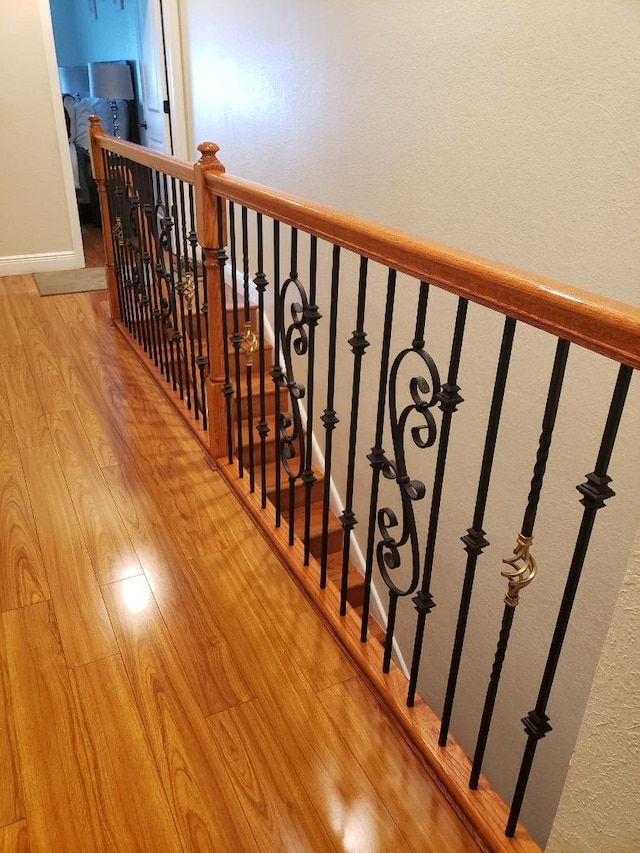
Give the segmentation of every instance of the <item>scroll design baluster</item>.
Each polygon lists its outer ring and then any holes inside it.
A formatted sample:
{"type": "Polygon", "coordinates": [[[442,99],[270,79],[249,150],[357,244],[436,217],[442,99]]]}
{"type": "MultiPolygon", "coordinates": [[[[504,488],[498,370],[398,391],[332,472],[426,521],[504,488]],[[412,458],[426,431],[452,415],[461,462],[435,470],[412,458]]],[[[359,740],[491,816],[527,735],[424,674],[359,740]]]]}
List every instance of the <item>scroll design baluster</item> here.
{"type": "Polygon", "coordinates": [[[303,357],[307,355],[309,344],[309,329],[319,318],[316,311],[311,311],[305,287],[295,275],[291,275],[282,285],[280,292],[280,316],[283,321],[280,331],[284,368],[281,384],[288,389],[290,404],[290,412],[280,412],[278,425],[280,437],[280,458],[284,469],[290,481],[290,541],[293,536],[293,515],[291,501],[295,481],[301,478],[306,460],[306,439],[302,423],[300,401],[305,398],[306,387],[295,379],[294,356],[303,357]],[[284,321],[288,305],[291,321],[286,327],[284,321]],[[289,295],[292,289],[294,295],[289,295]]]}
{"type": "MultiPolygon", "coordinates": [[[[432,357],[424,348],[423,332],[417,330],[413,346],[403,350],[394,358],[389,377],[389,414],[394,454],[394,459],[382,458],[381,472],[386,479],[394,479],[400,491],[402,507],[402,524],[399,537],[394,529],[401,525],[394,510],[389,505],[378,510],[377,523],[381,537],[376,546],[377,563],[383,580],[390,592],[387,632],[383,668],[385,672],[389,672],[398,599],[412,594],[417,588],[420,578],[420,546],[414,508],[414,504],[426,496],[426,488],[423,482],[409,476],[406,463],[405,438],[410,415],[415,412],[424,419],[424,423],[410,427],[411,438],[416,448],[427,449],[433,445],[437,436],[437,426],[431,409],[438,403],[441,387],[439,371],[432,357]],[[410,402],[398,416],[398,374],[401,366],[408,357],[418,358],[426,369],[429,378],[420,375],[411,377],[409,384],[410,402]],[[411,578],[403,587],[394,580],[393,573],[402,565],[401,550],[406,544],[410,545],[411,563],[411,578]]],[[[419,311],[423,325],[426,308],[426,288],[423,284],[424,309],[419,311]]]]}

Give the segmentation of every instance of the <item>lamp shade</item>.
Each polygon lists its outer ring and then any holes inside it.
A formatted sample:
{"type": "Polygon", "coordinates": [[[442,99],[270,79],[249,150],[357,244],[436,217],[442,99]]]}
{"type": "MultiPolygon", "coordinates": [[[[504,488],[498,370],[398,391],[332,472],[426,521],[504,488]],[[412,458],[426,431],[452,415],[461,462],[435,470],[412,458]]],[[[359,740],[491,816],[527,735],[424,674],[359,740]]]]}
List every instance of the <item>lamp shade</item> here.
{"type": "Polygon", "coordinates": [[[69,94],[76,95],[81,98],[89,97],[89,78],[88,67],[85,64],[76,66],[58,66],[60,85],[62,94],[69,94]]]}
{"type": "Polygon", "coordinates": [[[130,67],[124,62],[95,62],[89,63],[88,70],[90,94],[94,97],[112,100],[121,99],[129,101],[134,97],[130,67]]]}

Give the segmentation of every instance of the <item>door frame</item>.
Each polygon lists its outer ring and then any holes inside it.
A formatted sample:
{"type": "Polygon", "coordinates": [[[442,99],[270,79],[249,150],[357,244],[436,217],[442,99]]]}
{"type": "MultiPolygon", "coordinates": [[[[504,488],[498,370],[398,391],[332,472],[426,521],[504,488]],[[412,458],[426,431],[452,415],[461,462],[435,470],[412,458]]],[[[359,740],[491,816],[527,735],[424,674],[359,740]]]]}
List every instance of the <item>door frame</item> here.
{"type": "MultiPolygon", "coordinates": [[[[73,261],[67,261],[75,267],[85,267],[81,230],[68,149],[68,141],[60,91],[52,18],[49,0],[38,0],[45,57],[54,109],[62,170],[64,179],[72,241],[73,261]]],[[[186,112],[179,0],[149,0],[155,3],[163,25],[168,94],[172,111],[172,125],[174,156],[189,160],[186,112]]]]}

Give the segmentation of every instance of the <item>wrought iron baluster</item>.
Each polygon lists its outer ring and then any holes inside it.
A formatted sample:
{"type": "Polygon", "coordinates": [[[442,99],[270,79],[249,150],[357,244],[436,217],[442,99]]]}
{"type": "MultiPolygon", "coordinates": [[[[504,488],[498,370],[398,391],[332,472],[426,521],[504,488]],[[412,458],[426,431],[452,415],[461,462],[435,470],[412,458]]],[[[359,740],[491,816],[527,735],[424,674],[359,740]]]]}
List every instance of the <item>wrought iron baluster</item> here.
{"type": "Polygon", "coordinates": [[[324,412],[320,419],[325,427],[325,458],[323,492],[322,532],[321,549],[321,569],[320,584],[322,588],[326,587],[328,548],[328,528],[330,505],[330,489],[332,470],[332,458],[333,432],[339,422],[334,406],[335,398],[335,382],[337,331],[338,291],[340,272],[340,246],[333,246],[331,298],[329,337],[327,400],[324,412]]]}
{"type": "Polygon", "coordinates": [[[487,499],[500,420],[516,326],[516,321],[508,317],[505,320],[484,447],[472,525],[462,539],[467,553],[467,559],[452,655],[444,703],[439,739],[439,746],[446,746],[461,659],[476,568],[478,558],[489,544],[485,537],[485,532],[482,528],[487,499]]]}
{"type": "Polygon", "coordinates": [[[252,385],[253,373],[253,355],[258,345],[255,334],[251,327],[251,313],[249,283],[248,215],[247,207],[242,206],[241,211],[242,245],[244,321],[244,330],[242,335],[241,350],[245,358],[245,370],[247,389],[247,437],[249,456],[249,468],[250,492],[255,492],[255,459],[254,436],[253,407],[253,389],[252,385]]]}
{"type": "Polygon", "coordinates": [[[236,235],[235,206],[233,202],[229,202],[229,231],[231,266],[231,287],[232,299],[233,331],[229,339],[234,348],[235,383],[236,405],[236,433],[238,465],[238,472],[240,477],[244,477],[244,455],[242,425],[242,402],[241,379],[240,349],[242,341],[242,335],[239,329],[239,311],[237,287],[237,246],[236,235]]]}
{"type": "Polygon", "coordinates": [[[276,428],[275,433],[275,454],[276,458],[275,473],[275,528],[281,527],[281,459],[282,447],[280,429],[281,408],[280,391],[284,381],[284,374],[280,361],[281,357],[280,352],[283,321],[281,310],[280,287],[280,222],[274,219],[273,224],[274,289],[274,363],[270,372],[274,383],[274,391],[275,397],[274,408],[276,428]]]}
{"type": "Polygon", "coordinates": [[[396,270],[390,269],[388,273],[387,291],[379,384],[375,442],[368,457],[372,470],[372,481],[371,485],[369,519],[367,533],[367,548],[361,630],[361,642],[366,642],[367,638],[370,609],[371,590],[375,535],[375,522],[376,518],[380,476],[384,458],[384,451],[382,446],[386,400],[387,379],[389,367],[391,332],[397,275],[396,270]]]}
{"type": "Polygon", "coordinates": [[[162,283],[165,277],[165,255],[171,252],[171,231],[172,223],[166,212],[166,200],[163,199],[161,185],[161,174],[156,170],[151,170],[150,175],[153,185],[153,195],[154,201],[152,218],[150,222],[150,250],[154,250],[151,260],[152,304],[154,327],[158,342],[158,351],[159,365],[161,372],[165,374],[168,381],[168,357],[166,337],[164,331],[162,304],[162,283]]]}
{"type": "Polygon", "coordinates": [[[115,194],[120,212],[120,223],[122,227],[123,241],[123,256],[124,262],[123,283],[129,304],[133,336],[139,343],[143,343],[143,328],[137,295],[137,272],[134,257],[135,219],[132,209],[132,192],[129,192],[129,175],[125,166],[124,159],[119,155],[114,155],[114,159],[117,176],[116,181],[115,194]]]}
{"type": "Polygon", "coordinates": [[[535,560],[530,552],[536,513],[544,478],[560,397],[569,349],[569,343],[563,340],[558,340],[552,374],[545,409],[535,466],[521,531],[519,535],[513,557],[502,560],[512,568],[501,573],[508,579],[508,592],[506,596],[501,629],[482,715],[469,784],[472,789],[477,788],[503,666],[516,607],[519,602],[519,592],[534,580],[537,569],[535,560]]]}
{"type": "Polygon", "coordinates": [[[291,414],[281,413],[279,423],[281,462],[288,477],[289,493],[288,520],[290,545],[294,545],[295,525],[295,483],[301,476],[305,460],[305,437],[302,425],[299,401],[305,397],[305,386],[296,381],[293,360],[294,354],[301,357],[306,355],[308,350],[307,316],[309,303],[305,289],[298,278],[297,266],[298,258],[298,230],[292,227],[291,237],[290,274],[280,290],[280,304],[281,338],[285,370],[285,384],[289,393],[291,414]],[[296,292],[290,304],[291,322],[285,330],[284,323],[284,309],[290,287],[296,292]]]}
{"type": "Polygon", "coordinates": [[[192,328],[191,332],[192,342],[194,416],[197,421],[202,417],[204,430],[206,428],[205,393],[204,388],[207,360],[203,353],[202,345],[201,288],[200,266],[197,255],[198,242],[195,227],[195,213],[193,187],[188,184],[187,189],[189,209],[189,216],[188,241],[190,248],[190,267],[193,280],[194,292],[193,302],[195,319],[195,336],[192,328]]]}
{"type": "Polygon", "coordinates": [[[314,418],[314,377],[315,355],[315,332],[317,324],[321,318],[316,301],[317,279],[317,237],[311,235],[310,242],[309,288],[309,304],[306,309],[306,318],[309,329],[309,335],[307,365],[307,430],[304,467],[301,475],[301,479],[304,486],[304,565],[308,567],[310,554],[311,496],[311,491],[316,480],[312,465],[313,424],[314,418]]]}
{"type": "Polygon", "coordinates": [[[381,538],[376,547],[377,564],[383,580],[389,591],[389,603],[383,671],[388,672],[390,668],[398,600],[413,593],[417,587],[420,575],[419,540],[413,504],[425,498],[426,490],[423,481],[410,479],[407,469],[404,441],[408,419],[413,411],[424,417],[424,425],[411,427],[411,437],[417,448],[426,449],[434,444],[437,432],[435,420],[431,411],[438,401],[440,386],[439,373],[434,361],[424,348],[424,332],[429,286],[421,281],[415,333],[411,348],[404,349],[396,357],[392,365],[389,378],[389,411],[394,452],[394,460],[383,457],[381,472],[386,478],[395,480],[400,492],[402,507],[402,526],[399,540],[391,532],[400,524],[393,509],[387,506],[378,511],[378,526],[381,538]],[[412,377],[409,387],[412,404],[406,405],[398,417],[398,373],[403,362],[409,355],[415,355],[421,360],[429,375],[429,381],[422,375],[412,377]],[[411,579],[407,585],[401,587],[392,576],[401,565],[401,550],[409,543],[411,558],[411,579]]]}
{"type": "Polygon", "coordinates": [[[345,508],[339,519],[343,528],[343,547],[340,592],[340,615],[345,616],[348,590],[351,533],[358,522],[353,509],[353,499],[355,476],[355,465],[362,359],[369,344],[364,329],[364,321],[368,266],[368,258],[360,257],[358,297],[356,316],[356,327],[349,341],[354,357],[348,457],[346,496],[345,508]]]}
{"type": "Polygon", "coordinates": [[[172,177],[170,185],[167,176],[163,175],[164,194],[168,204],[167,216],[171,218],[173,224],[171,231],[173,237],[168,257],[168,268],[165,273],[166,296],[161,305],[164,335],[169,347],[171,384],[174,391],[179,389],[182,396],[182,373],[180,351],[180,337],[175,285],[176,275],[174,259],[179,251],[179,223],[176,217],[176,180],[172,177]]]}
{"type": "Polygon", "coordinates": [[[219,276],[221,300],[220,310],[221,315],[224,368],[224,382],[222,390],[225,399],[226,419],[226,429],[228,460],[229,464],[233,464],[233,424],[231,399],[233,395],[233,387],[230,380],[230,362],[228,346],[228,324],[226,298],[225,269],[228,258],[225,249],[225,238],[223,224],[223,201],[219,195],[216,200],[218,231],[218,244],[217,259],[219,267],[219,276]]]}
{"type": "Polygon", "coordinates": [[[594,470],[586,476],[586,482],[576,487],[582,497],[579,502],[585,507],[573,554],[535,707],[522,720],[528,739],[524,752],[505,833],[509,838],[514,836],[538,742],[552,730],[546,711],[580,579],[597,513],[615,493],[610,487],[611,480],[608,470],[624,408],[633,370],[621,364],[618,374],[594,470]]]}
{"type": "Polygon", "coordinates": [[[149,170],[137,163],[131,161],[134,177],[140,199],[140,251],[143,288],[141,303],[144,309],[148,333],[149,355],[154,361],[154,365],[158,367],[158,353],[152,301],[153,283],[151,265],[151,257],[150,232],[153,226],[151,221],[153,213],[153,196],[149,191],[147,179],[149,170]]]}
{"type": "Polygon", "coordinates": [[[104,183],[107,200],[107,204],[111,226],[111,236],[114,258],[114,273],[117,285],[119,309],[122,322],[130,329],[131,322],[128,313],[128,307],[125,298],[125,292],[122,273],[123,261],[124,232],[122,221],[117,212],[114,189],[112,153],[102,149],[103,168],[105,179],[104,183]]]}
{"type": "MultiPolygon", "coordinates": [[[[258,270],[255,275],[254,282],[258,295],[259,349],[259,421],[256,427],[260,439],[261,459],[261,507],[266,509],[267,499],[266,470],[266,440],[270,430],[266,417],[265,382],[265,340],[264,317],[264,297],[268,284],[266,276],[263,270],[264,258],[263,214],[256,213],[257,237],[257,254],[258,270]]],[[[276,466],[280,463],[276,456],[276,466]]],[[[276,347],[279,339],[276,337],[276,347]]]]}
{"type": "Polygon", "coordinates": [[[453,414],[464,400],[459,393],[460,389],[457,382],[468,304],[466,300],[459,299],[447,380],[437,395],[440,408],[443,413],[440,434],[434,481],[421,588],[413,602],[418,613],[407,701],[409,707],[414,706],[423,643],[426,618],[435,605],[430,589],[434,558],[442,493],[452,418],[453,414]]]}

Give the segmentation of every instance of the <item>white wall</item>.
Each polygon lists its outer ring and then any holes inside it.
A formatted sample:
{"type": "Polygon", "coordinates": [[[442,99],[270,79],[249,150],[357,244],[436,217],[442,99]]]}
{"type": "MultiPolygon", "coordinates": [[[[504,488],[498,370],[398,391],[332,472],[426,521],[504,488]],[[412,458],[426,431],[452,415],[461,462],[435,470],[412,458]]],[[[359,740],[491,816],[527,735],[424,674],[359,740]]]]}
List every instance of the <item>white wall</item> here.
{"type": "Polygon", "coordinates": [[[640,826],[637,819],[640,808],[640,776],[638,772],[638,757],[640,753],[640,730],[638,723],[640,664],[640,541],[634,551],[622,586],[605,646],[599,664],[565,788],[548,847],[549,853],[600,853],[605,850],[617,853],[633,853],[640,849],[640,826]],[[603,780],[602,767],[608,772],[603,780]]]}
{"type": "Polygon", "coordinates": [[[43,1],[19,5],[3,3],[0,9],[0,77],[5,83],[0,99],[2,130],[0,137],[0,157],[2,181],[2,204],[0,208],[0,274],[22,273],[40,269],[72,268],[83,264],[79,227],[72,217],[70,204],[75,205],[65,180],[66,175],[72,189],[72,182],[62,107],[54,108],[54,92],[50,83],[49,67],[55,67],[52,37],[47,3],[43,1]]]}
{"type": "MultiPolygon", "coordinates": [[[[394,0],[329,0],[321,5],[280,0],[267,4],[246,0],[213,8],[204,0],[185,0],[182,28],[188,51],[192,151],[204,139],[218,142],[227,171],[610,296],[637,303],[637,271],[640,254],[640,173],[636,167],[640,126],[640,66],[637,61],[640,7],[634,0],[543,0],[530,4],[492,0],[394,0]]],[[[511,794],[524,739],[519,717],[532,708],[581,512],[574,487],[592,468],[615,369],[586,354],[571,352],[568,386],[536,529],[536,550],[542,573],[520,606],[496,716],[503,729],[501,758],[486,767],[506,798],[511,794]]],[[[598,518],[594,540],[550,708],[554,732],[540,745],[523,816],[538,839],[546,840],[636,527],[639,505],[634,437],[640,425],[636,388],[612,470],[619,497],[598,518]]],[[[505,589],[500,561],[514,546],[530,480],[553,351],[538,333],[519,329],[486,525],[492,547],[481,560],[464,674],[477,675],[473,688],[460,694],[454,729],[470,749],[495,645],[505,589]]],[[[434,583],[438,605],[432,616],[428,648],[449,648],[456,603],[444,603],[456,590],[465,563],[458,537],[469,527],[501,323],[474,309],[461,371],[465,411],[454,422],[455,443],[445,493],[434,583]]],[[[436,297],[429,346],[445,372],[453,302],[436,297]]],[[[446,667],[427,656],[421,690],[436,707],[446,667]]],[[[347,337],[355,317],[353,288],[346,279],[341,289],[347,337]]],[[[367,329],[380,324],[384,294],[372,287],[367,329]]],[[[410,465],[429,485],[433,459],[414,453],[410,465]]],[[[397,313],[413,322],[416,302],[403,294],[397,313]]],[[[405,648],[411,643],[410,604],[399,632],[405,648]]],[[[345,368],[338,377],[339,394],[349,394],[351,374],[345,368]]],[[[380,358],[373,345],[365,358],[366,371],[375,370],[380,358]]],[[[362,448],[368,443],[372,408],[364,420],[362,448]]],[[[337,458],[344,461],[345,439],[337,429],[337,458]]],[[[358,478],[366,488],[369,473],[364,464],[358,478]]],[[[338,464],[338,483],[344,487],[344,464],[338,464]]],[[[407,342],[401,327],[393,346],[407,342]]]]}

